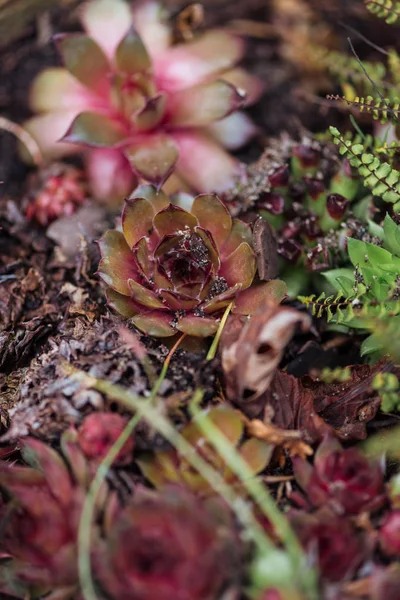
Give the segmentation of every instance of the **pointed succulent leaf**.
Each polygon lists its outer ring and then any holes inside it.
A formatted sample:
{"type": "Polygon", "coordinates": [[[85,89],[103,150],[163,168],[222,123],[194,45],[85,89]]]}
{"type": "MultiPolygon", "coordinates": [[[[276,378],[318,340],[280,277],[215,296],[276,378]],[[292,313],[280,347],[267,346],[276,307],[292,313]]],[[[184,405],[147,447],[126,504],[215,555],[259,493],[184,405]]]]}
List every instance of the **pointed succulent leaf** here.
{"type": "Polygon", "coordinates": [[[81,484],[83,488],[87,487],[90,481],[89,465],[77,442],[78,435],[76,429],[71,427],[62,434],[60,442],[62,452],[67,461],[75,480],[81,484]]]}
{"type": "Polygon", "coordinates": [[[178,159],[178,150],[176,145],[172,138],[165,134],[156,134],[139,140],[124,150],[127,157],[136,173],[141,177],[160,188],[173,170],[178,159]]]}
{"type": "Polygon", "coordinates": [[[108,230],[99,242],[100,250],[103,257],[99,265],[99,274],[103,281],[113,289],[118,292],[129,297],[131,292],[128,283],[128,279],[134,279],[137,275],[137,268],[134,257],[122,233],[116,230],[108,230]]]}
{"type": "Polygon", "coordinates": [[[32,438],[28,438],[23,442],[22,449],[22,453],[25,460],[32,466],[38,469],[44,474],[47,484],[51,490],[52,494],[58,499],[61,504],[68,504],[70,500],[72,492],[72,484],[70,476],[63,460],[59,454],[49,446],[38,440],[32,438]]]}
{"type": "Polygon", "coordinates": [[[211,233],[217,245],[218,249],[220,249],[230,234],[232,226],[232,220],[228,211],[216,195],[207,194],[203,194],[198,196],[194,199],[191,211],[198,219],[200,226],[211,233]]]}
{"type": "Polygon", "coordinates": [[[147,281],[152,278],[154,263],[153,257],[151,256],[149,247],[145,237],[142,237],[136,244],[132,251],[134,253],[139,269],[144,276],[147,281]]]}
{"type": "Polygon", "coordinates": [[[173,310],[190,310],[196,307],[199,303],[198,299],[189,297],[172,290],[161,290],[160,294],[165,300],[169,308],[173,310]]]}
{"type": "Polygon", "coordinates": [[[138,73],[142,73],[152,68],[151,60],[145,47],[140,37],[132,25],[131,27],[116,49],[115,58],[115,63],[118,70],[132,76],[138,73]]]}
{"type": "Polygon", "coordinates": [[[129,296],[123,295],[109,287],[106,294],[108,305],[115,310],[125,318],[131,318],[143,309],[129,296]]]}
{"type": "Polygon", "coordinates": [[[308,489],[311,477],[313,472],[313,468],[311,464],[305,460],[295,456],[292,460],[295,478],[297,482],[302,489],[306,491],[308,489]]]}
{"type": "Polygon", "coordinates": [[[169,117],[169,123],[177,127],[200,127],[208,125],[225,117],[243,106],[245,98],[245,93],[237,89],[229,83],[223,80],[215,80],[208,83],[202,83],[198,85],[180,90],[169,96],[168,99],[167,109],[169,117]]]}
{"type": "Polygon", "coordinates": [[[220,262],[218,250],[214,240],[211,234],[207,231],[201,227],[195,227],[195,231],[197,235],[201,238],[208,251],[208,259],[212,265],[215,273],[217,272],[220,266],[220,262]]]}
{"type": "Polygon", "coordinates": [[[287,288],[285,283],[280,280],[273,280],[269,282],[254,284],[239,294],[236,299],[232,313],[247,315],[254,315],[267,298],[271,303],[275,303],[277,306],[283,300],[287,293],[287,288]]]}
{"type": "Polygon", "coordinates": [[[320,444],[316,452],[314,460],[314,464],[316,468],[320,468],[324,469],[326,458],[335,453],[339,453],[342,451],[342,447],[340,443],[337,438],[332,435],[329,435],[324,437],[323,441],[320,444]]]}
{"type": "Polygon", "coordinates": [[[59,34],[54,37],[66,68],[80,83],[92,90],[102,95],[107,91],[108,85],[108,75],[110,71],[110,66],[107,58],[96,42],[91,38],[83,34],[59,34]]]}
{"type": "Polygon", "coordinates": [[[133,317],[132,321],[139,330],[148,335],[156,337],[170,337],[177,332],[171,324],[172,318],[170,313],[165,313],[161,311],[154,310],[147,313],[142,313],[133,317]]]}
{"type": "Polygon", "coordinates": [[[201,308],[207,313],[212,313],[220,310],[225,308],[237,295],[240,292],[242,285],[238,283],[204,303],[201,308]]]}
{"type": "Polygon", "coordinates": [[[165,94],[160,94],[156,96],[148,99],[145,105],[133,118],[136,129],[140,132],[148,131],[158,126],[164,117],[166,100],[165,94]]]}
{"type": "Polygon", "coordinates": [[[251,246],[253,242],[252,232],[250,226],[242,221],[238,219],[233,219],[231,230],[228,237],[224,243],[220,251],[221,255],[223,259],[231,254],[242,242],[246,242],[251,246]]]}
{"type": "Polygon", "coordinates": [[[125,239],[129,247],[132,248],[141,238],[149,235],[153,227],[153,220],[155,213],[153,207],[150,202],[143,198],[126,199],[122,215],[122,228],[125,239]]]}
{"type": "Polygon", "coordinates": [[[176,233],[178,231],[183,231],[187,228],[192,229],[198,224],[197,218],[183,209],[171,204],[157,214],[154,219],[154,225],[158,232],[161,238],[168,235],[176,233]]]}
{"type": "Polygon", "coordinates": [[[243,443],[240,448],[239,453],[246,462],[252,471],[254,475],[263,471],[269,463],[273,454],[274,446],[256,438],[251,438],[243,443]]]}
{"type": "Polygon", "coordinates": [[[155,309],[164,309],[166,308],[162,301],[158,298],[157,294],[143,286],[137,282],[129,278],[128,282],[131,292],[131,296],[135,302],[139,304],[148,308],[155,309]]]}
{"type": "Polygon", "coordinates": [[[227,282],[230,287],[238,283],[242,283],[242,289],[245,289],[250,286],[254,278],[256,271],[256,259],[253,251],[247,243],[243,242],[221,265],[220,274],[227,282]]]}
{"type": "Polygon", "coordinates": [[[198,317],[194,315],[186,315],[178,320],[176,328],[180,331],[189,335],[197,337],[207,337],[215,334],[217,330],[219,325],[219,321],[211,318],[202,317],[198,317]]]}
{"type": "Polygon", "coordinates": [[[158,191],[154,186],[142,184],[135,189],[135,191],[131,194],[130,199],[137,198],[143,198],[149,201],[153,206],[156,213],[167,207],[170,203],[170,201],[166,194],[162,190],[158,191]]]}
{"type": "Polygon", "coordinates": [[[127,130],[125,126],[122,122],[103,113],[87,112],[83,112],[75,118],[66,134],[61,141],[97,147],[112,147],[117,145],[127,138],[127,130]]]}

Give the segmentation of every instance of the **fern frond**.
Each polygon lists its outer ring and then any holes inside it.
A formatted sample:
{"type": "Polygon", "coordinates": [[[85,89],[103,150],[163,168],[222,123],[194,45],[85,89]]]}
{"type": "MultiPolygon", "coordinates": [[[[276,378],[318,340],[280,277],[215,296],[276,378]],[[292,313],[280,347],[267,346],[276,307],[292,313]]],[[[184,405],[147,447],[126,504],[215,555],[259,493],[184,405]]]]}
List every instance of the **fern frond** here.
{"type": "Polygon", "coordinates": [[[357,109],[361,112],[366,112],[372,114],[373,118],[380,121],[381,123],[385,123],[389,120],[397,120],[400,116],[400,99],[397,98],[393,100],[387,98],[383,99],[376,99],[371,96],[361,97],[356,96],[353,100],[347,98],[343,96],[335,95],[326,95],[327,99],[343,102],[349,106],[357,109]]]}
{"type": "MultiPolygon", "coordinates": [[[[326,48],[315,47],[314,52],[321,65],[325,67],[331,74],[335,76],[340,84],[346,84],[350,82],[355,85],[360,89],[364,90],[366,95],[373,91],[371,84],[365,76],[365,74],[356,58],[337,51],[327,51],[326,48]]],[[[386,89],[388,84],[385,80],[387,73],[386,65],[382,62],[371,62],[363,61],[363,67],[367,70],[369,75],[376,85],[386,89]]]]}
{"type": "Polygon", "coordinates": [[[400,2],[395,2],[392,0],[364,0],[367,8],[371,13],[379,17],[384,19],[389,24],[395,24],[400,18],[400,2]]]}
{"type": "Polygon", "coordinates": [[[334,139],[334,143],[339,146],[339,153],[349,159],[351,165],[356,168],[364,180],[364,185],[369,188],[374,195],[382,198],[385,202],[396,203],[400,198],[400,172],[393,168],[389,163],[380,161],[378,157],[366,152],[363,144],[353,144],[351,140],[346,140],[340,133],[338,129],[330,126],[330,131],[334,139]]]}

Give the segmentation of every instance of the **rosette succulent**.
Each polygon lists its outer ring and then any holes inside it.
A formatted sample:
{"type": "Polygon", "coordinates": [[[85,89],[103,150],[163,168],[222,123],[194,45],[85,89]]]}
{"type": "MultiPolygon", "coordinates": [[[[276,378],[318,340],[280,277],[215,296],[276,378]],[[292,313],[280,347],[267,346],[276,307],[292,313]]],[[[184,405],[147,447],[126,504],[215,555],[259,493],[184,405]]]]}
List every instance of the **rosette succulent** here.
{"type": "Polygon", "coordinates": [[[1,524],[0,555],[3,551],[9,560],[1,564],[0,571],[0,592],[8,593],[18,598],[36,597],[49,591],[75,588],[77,579],[76,552],[76,539],[80,510],[84,497],[81,487],[76,485],[61,457],[49,447],[35,439],[27,439],[23,446],[23,453],[27,461],[36,467],[12,465],[4,462],[0,464],[0,486],[10,498],[4,508],[4,519],[1,524]]]}
{"type": "Polygon", "coordinates": [[[252,234],[250,226],[232,217],[216,196],[206,194],[195,197],[189,212],[171,203],[165,194],[150,186],[140,186],[125,204],[122,216],[122,230],[109,230],[100,241],[102,257],[99,267],[99,274],[108,286],[108,298],[111,305],[125,317],[130,318],[138,329],[150,335],[162,337],[172,336],[179,331],[195,336],[206,337],[216,332],[221,314],[231,302],[235,302],[234,311],[243,314],[252,314],[263,299],[271,296],[280,300],[284,294],[282,281],[253,284],[257,269],[255,252],[252,247],[252,234]]]}
{"type": "Polygon", "coordinates": [[[356,515],[362,512],[375,510],[381,507],[386,497],[384,490],[383,469],[381,464],[371,462],[356,448],[343,449],[337,439],[328,436],[321,443],[316,453],[313,468],[308,462],[298,458],[294,459],[294,468],[297,481],[307,495],[308,499],[313,506],[320,507],[328,505],[338,514],[356,515]]]}
{"type": "Polygon", "coordinates": [[[175,168],[175,174],[170,186],[201,191],[218,191],[227,188],[240,173],[240,163],[226,151],[240,147],[255,133],[255,127],[245,114],[237,111],[247,103],[253,102],[261,95],[260,81],[235,65],[244,54],[243,39],[223,30],[212,30],[199,34],[191,42],[172,45],[173,35],[165,13],[158,3],[152,0],[130,4],[122,0],[93,0],[82,5],[80,14],[84,33],[57,35],[56,40],[65,68],[48,68],[35,79],[30,97],[31,109],[40,114],[26,123],[26,128],[34,135],[45,157],[53,158],[87,148],[88,169],[95,195],[107,198],[122,198],[131,192],[138,177],[161,186],[175,168]]]}
{"type": "Polygon", "coordinates": [[[219,507],[213,514],[192,495],[173,489],[162,495],[142,489],[137,489],[132,502],[117,515],[107,532],[107,537],[95,552],[94,557],[95,572],[100,583],[110,598],[121,600],[212,600],[220,598],[225,585],[236,581],[240,572],[239,564],[240,546],[229,516],[227,520],[219,507]]]}

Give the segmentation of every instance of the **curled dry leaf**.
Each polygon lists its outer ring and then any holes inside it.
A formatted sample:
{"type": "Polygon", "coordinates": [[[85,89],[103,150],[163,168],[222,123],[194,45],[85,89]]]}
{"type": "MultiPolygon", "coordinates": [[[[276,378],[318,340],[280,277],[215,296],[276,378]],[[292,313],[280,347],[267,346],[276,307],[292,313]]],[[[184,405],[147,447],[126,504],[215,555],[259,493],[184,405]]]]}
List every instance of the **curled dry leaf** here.
{"type": "Polygon", "coordinates": [[[263,304],[255,315],[250,320],[234,315],[229,318],[223,332],[221,342],[221,349],[222,365],[226,382],[226,392],[229,399],[236,404],[245,409],[245,413],[250,417],[257,416],[260,412],[258,399],[268,387],[279,363],[286,345],[299,325],[305,330],[310,326],[310,316],[288,307],[278,307],[275,303],[268,301],[263,304]]]}
{"type": "Polygon", "coordinates": [[[293,430],[284,430],[271,423],[264,422],[259,419],[246,420],[246,428],[249,435],[273,445],[282,447],[288,450],[291,457],[298,456],[303,459],[305,459],[313,454],[313,451],[309,444],[308,444],[302,440],[303,435],[301,431],[293,430]]]}

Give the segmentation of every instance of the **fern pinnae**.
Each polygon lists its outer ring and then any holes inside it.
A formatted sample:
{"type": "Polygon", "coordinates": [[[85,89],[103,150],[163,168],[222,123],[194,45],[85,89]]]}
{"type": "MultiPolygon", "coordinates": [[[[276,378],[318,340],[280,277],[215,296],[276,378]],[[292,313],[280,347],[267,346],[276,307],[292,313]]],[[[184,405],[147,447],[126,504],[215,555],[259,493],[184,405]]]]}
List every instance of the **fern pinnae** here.
{"type": "Polygon", "coordinates": [[[400,2],[391,0],[364,0],[366,6],[369,11],[373,14],[383,19],[389,24],[395,24],[400,18],[400,2]]]}
{"type": "Polygon", "coordinates": [[[340,101],[344,103],[348,106],[359,110],[359,112],[366,112],[372,115],[375,120],[379,120],[381,123],[385,123],[391,120],[398,120],[400,116],[400,99],[397,98],[393,100],[385,98],[383,102],[380,98],[376,99],[371,96],[361,97],[356,96],[353,100],[349,99],[344,96],[334,95],[326,95],[327,100],[340,101]]]}

